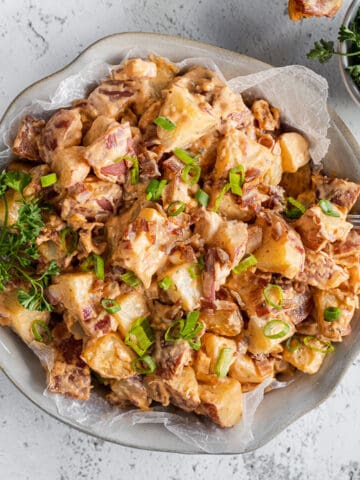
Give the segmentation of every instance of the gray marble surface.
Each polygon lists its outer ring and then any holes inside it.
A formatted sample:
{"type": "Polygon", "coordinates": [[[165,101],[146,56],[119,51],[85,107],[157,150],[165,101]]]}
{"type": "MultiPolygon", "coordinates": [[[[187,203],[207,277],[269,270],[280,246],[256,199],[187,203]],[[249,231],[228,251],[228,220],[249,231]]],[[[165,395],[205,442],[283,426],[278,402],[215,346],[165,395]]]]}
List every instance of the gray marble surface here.
{"type": "MultiPolygon", "coordinates": [[[[360,142],[360,111],[351,101],[341,80],[336,59],[324,66],[308,61],[305,56],[314,41],[322,37],[335,38],[341,18],[349,2],[345,0],[342,10],[333,20],[309,20],[294,25],[290,22],[285,14],[286,0],[197,0],[167,1],[125,0],[37,0],[0,0],[0,115],[15,95],[26,86],[64,66],[89,44],[108,34],[125,31],[148,31],[172,34],[199,40],[241,52],[278,66],[296,63],[308,65],[326,77],[330,88],[330,101],[360,142]]],[[[100,441],[71,429],[43,413],[19,393],[13,385],[0,372],[0,480],[67,480],[88,479],[121,480],[126,478],[141,479],[221,479],[268,480],[322,479],[351,480],[360,479],[360,359],[350,369],[334,394],[317,409],[299,420],[270,443],[256,452],[240,456],[182,456],[139,451],[100,441]]]]}

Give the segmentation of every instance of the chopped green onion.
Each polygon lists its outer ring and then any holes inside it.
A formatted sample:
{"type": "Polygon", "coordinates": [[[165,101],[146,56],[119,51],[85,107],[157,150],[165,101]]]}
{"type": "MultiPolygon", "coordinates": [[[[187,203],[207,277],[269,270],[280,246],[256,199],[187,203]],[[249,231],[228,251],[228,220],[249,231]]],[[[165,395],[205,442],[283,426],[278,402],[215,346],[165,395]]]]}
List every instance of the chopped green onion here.
{"type": "Polygon", "coordinates": [[[56,173],[51,173],[47,175],[45,175],[40,177],[40,182],[42,187],[48,187],[56,183],[57,181],[57,177],[56,173]]]}
{"type": "Polygon", "coordinates": [[[333,210],[333,208],[332,204],[329,200],[325,199],[321,199],[318,204],[321,209],[326,215],[334,217],[340,217],[340,213],[336,211],[333,210]]]}
{"type": "Polygon", "coordinates": [[[226,183],[228,184],[225,184],[220,193],[216,198],[213,210],[213,212],[217,212],[224,197],[230,188],[230,183],[226,183]]]}
{"type": "Polygon", "coordinates": [[[282,309],[283,307],[284,300],[283,295],[283,291],[281,287],[278,285],[270,284],[264,289],[263,293],[266,303],[272,307],[278,310],[282,309]],[[274,292],[278,298],[278,303],[273,302],[271,298],[272,293],[274,296],[274,292]]]}
{"type": "Polygon", "coordinates": [[[40,320],[34,320],[31,325],[31,330],[33,334],[35,340],[42,343],[51,343],[52,339],[52,335],[48,326],[46,323],[40,320]],[[42,335],[39,331],[39,328],[43,332],[42,335]],[[45,340],[44,338],[44,333],[46,336],[45,340]]]}
{"type": "Polygon", "coordinates": [[[152,329],[149,323],[145,317],[141,317],[134,322],[133,323],[125,338],[125,344],[131,347],[140,357],[143,356],[150,347],[154,342],[154,338],[152,329]]]}
{"type": "Polygon", "coordinates": [[[197,351],[201,348],[201,339],[199,337],[195,337],[195,338],[187,340],[191,348],[192,348],[197,351]]]}
{"type": "Polygon", "coordinates": [[[117,300],[104,298],[104,299],[101,300],[101,305],[106,312],[110,314],[112,314],[116,313],[121,310],[121,308],[120,304],[116,301],[117,300]]]}
{"type": "Polygon", "coordinates": [[[200,178],[201,174],[201,170],[200,166],[192,164],[188,165],[186,165],[184,169],[183,168],[182,177],[183,181],[188,185],[191,186],[197,183],[200,178]]]}
{"type": "Polygon", "coordinates": [[[301,217],[305,212],[306,208],[303,204],[292,197],[287,197],[286,201],[294,207],[295,208],[291,208],[285,211],[285,214],[287,218],[292,219],[297,219],[301,217]]]}
{"type": "Polygon", "coordinates": [[[189,152],[185,150],[181,149],[175,149],[174,152],[175,156],[181,160],[184,164],[189,165],[194,163],[194,160],[195,162],[197,158],[195,157],[189,152]]]}
{"type": "Polygon", "coordinates": [[[202,330],[203,326],[202,322],[198,322],[199,316],[200,315],[199,311],[193,311],[188,313],[182,330],[181,333],[182,338],[186,339],[190,339],[197,335],[202,330]]]}
{"type": "Polygon", "coordinates": [[[168,216],[176,216],[183,212],[185,209],[185,203],[181,201],[177,201],[173,202],[168,206],[167,211],[168,216]]]}
{"type": "Polygon", "coordinates": [[[79,236],[77,231],[74,230],[69,227],[65,227],[60,233],[61,245],[63,250],[64,250],[67,255],[70,255],[76,250],[78,243],[79,236]]]}
{"type": "Polygon", "coordinates": [[[130,173],[130,177],[131,185],[135,185],[139,183],[139,163],[137,158],[135,157],[126,157],[126,159],[131,160],[133,166],[132,167],[130,173]]]}
{"type": "Polygon", "coordinates": [[[199,204],[205,207],[205,209],[208,205],[209,201],[209,196],[206,192],[199,188],[195,194],[195,198],[199,204]]]}
{"type": "Polygon", "coordinates": [[[171,120],[166,117],[162,116],[158,116],[154,121],[155,124],[160,127],[168,131],[171,131],[175,129],[176,127],[176,126],[171,120]]]}
{"type": "Polygon", "coordinates": [[[174,342],[181,338],[181,332],[184,326],[184,320],[180,319],[173,322],[168,328],[165,333],[164,340],[170,342],[174,342]]]}
{"type": "Polygon", "coordinates": [[[341,314],[341,309],[337,307],[329,307],[324,310],[324,320],[328,322],[332,322],[338,320],[341,314]]]}
{"type": "Polygon", "coordinates": [[[232,362],[233,358],[233,349],[231,348],[226,347],[221,349],[216,361],[214,369],[214,371],[218,378],[224,378],[226,377],[232,362]]]}
{"type": "Polygon", "coordinates": [[[245,172],[244,168],[241,164],[240,166],[232,168],[229,173],[229,178],[230,188],[233,194],[240,196],[242,195],[242,187],[244,183],[245,179],[245,172]]]}
{"type": "Polygon", "coordinates": [[[265,327],[264,328],[264,334],[267,338],[274,339],[278,339],[283,337],[287,335],[287,334],[290,330],[290,325],[282,320],[275,319],[266,323],[265,327]],[[279,328],[282,327],[281,331],[279,328]]]}
{"type": "Polygon", "coordinates": [[[255,256],[251,254],[249,254],[245,259],[241,260],[239,264],[231,270],[236,274],[240,274],[257,264],[257,260],[255,256]]]}
{"type": "Polygon", "coordinates": [[[134,288],[138,287],[141,283],[141,281],[136,276],[133,272],[129,271],[124,274],[121,275],[121,278],[124,283],[133,288],[134,288]]]}
{"type": "Polygon", "coordinates": [[[204,255],[200,255],[198,261],[198,263],[194,264],[193,264],[189,267],[188,271],[192,279],[193,278],[194,279],[200,276],[203,271],[205,267],[205,264],[204,255]]]}
{"type": "Polygon", "coordinates": [[[100,256],[96,254],[92,254],[80,264],[80,269],[84,272],[88,272],[94,270],[97,277],[98,278],[102,280],[105,278],[104,261],[101,256],[100,256]]]}
{"type": "Polygon", "coordinates": [[[164,188],[168,181],[164,179],[159,182],[158,180],[154,179],[152,179],[148,185],[145,191],[147,195],[146,194],[146,199],[149,200],[158,200],[161,196],[162,192],[164,188]]]}
{"type": "Polygon", "coordinates": [[[156,369],[156,364],[152,357],[149,355],[143,355],[143,356],[137,358],[137,359],[133,360],[132,365],[133,370],[140,374],[148,374],[153,373],[156,369]],[[142,368],[141,365],[146,366],[146,368],[142,368]]]}
{"type": "Polygon", "coordinates": [[[330,353],[334,351],[334,346],[328,341],[321,341],[316,338],[317,337],[310,336],[306,336],[303,340],[304,345],[313,350],[321,353],[326,354],[330,353]],[[320,343],[323,347],[323,348],[316,346],[320,343]]]}
{"type": "Polygon", "coordinates": [[[301,345],[301,341],[300,337],[296,334],[291,337],[288,338],[285,345],[286,345],[286,349],[290,352],[294,352],[298,350],[299,349],[301,345]]]}
{"type": "Polygon", "coordinates": [[[201,344],[200,339],[197,339],[198,334],[202,331],[204,327],[203,323],[198,321],[199,315],[199,311],[194,311],[187,314],[186,320],[182,319],[177,320],[170,325],[165,333],[164,339],[169,342],[174,342],[179,339],[183,339],[188,341],[189,345],[196,350],[200,348],[201,344]]]}
{"type": "Polygon", "coordinates": [[[170,277],[166,276],[158,283],[159,287],[166,291],[167,290],[172,286],[172,281],[170,277]]]}

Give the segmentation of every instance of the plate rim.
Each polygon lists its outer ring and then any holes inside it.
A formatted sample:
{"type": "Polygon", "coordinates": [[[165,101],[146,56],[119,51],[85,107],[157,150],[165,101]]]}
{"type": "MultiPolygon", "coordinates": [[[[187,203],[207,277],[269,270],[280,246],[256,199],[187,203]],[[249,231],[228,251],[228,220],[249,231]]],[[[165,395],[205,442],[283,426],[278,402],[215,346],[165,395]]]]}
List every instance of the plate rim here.
{"type": "MultiPolygon", "coordinates": [[[[17,389],[38,408],[56,420],[80,432],[90,435],[95,438],[104,440],[114,444],[133,449],[148,451],[152,451],[182,455],[240,455],[252,452],[262,447],[271,441],[287,428],[312,410],[318,407],[329,398],[339,385],[354,360],[360,352],[360,343],[349,356],[346,364],[337,378],[333,387],[319,400],[312,406],[301,412],[279,430],[270,435],[267,439],[258,441],[257,445],[252,447],[246,448],[240,453],[236,451],[217,453],[211,453],[200,450],[197,452],[183,450],[180,452],[172,449],[166,450],[154,447],[150,448],[146,447],[142,447],[131,443],[122,442],[109,438],[105,435],[96,433],[88,430],[88,427],[84,427],[61,415],[50,411],[40,405],[27,393],[22,388],[6,369],[5,365],[0,365],[0,369],[17,389]]],[[[273,67],[272,65],[257,59],[235,51],[198,41],[189,39],[174,35],[161,34],[152,32],[121,32],[105,36],[91,43],[68,63],[54,72],[34,82],[23,89],[12,99],[2,115],[0,119],[0,127],[11,109],[17,102],[19,98],[28,93],[35,87],[58,75],[63,73],[71,67],[77,64],[85,54],[101,43],[113,38],[133,37],[135,43],[138,38],[145,35],[150,36],[155,39],[170,39],[185,46],[193,46],[197,48],[202,48],[208,52],[213,52],[219,54],[224,53],[228,56],[239,59],[243,59],[264,69],[273,67]]],[[[360,146],[350,130],[328,101],[328,109],[331,120],[338,129],[348,143],[360,163],[360,146]]]]}

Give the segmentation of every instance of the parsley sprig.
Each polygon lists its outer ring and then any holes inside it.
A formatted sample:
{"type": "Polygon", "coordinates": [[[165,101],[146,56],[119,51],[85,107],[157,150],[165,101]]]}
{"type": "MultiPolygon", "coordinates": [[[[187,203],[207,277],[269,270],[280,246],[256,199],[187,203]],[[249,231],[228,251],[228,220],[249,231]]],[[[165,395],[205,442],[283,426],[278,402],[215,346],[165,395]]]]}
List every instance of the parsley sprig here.
{"type": "Polygon", "coordinates": [[[17,279],[30,285],[29,291],[19,288],[18,293],[18,299],[21,305],[30,310],[53,310],[44,295],[44,290],[49,283],[51,276],[59,273],[56,262],[52,261],[42,274],[36,276],[35,263],[39,256],[36,240],[44,226],[41,207],[38,198],[28,200],[24,198],[24,190],[31,180],[31,176],[25,172],[15,171],[1,171],[0,176],[0,201],[4,201],[4,221],[0,231],[0,291],[5,290],[7,282],[17,279]],[[20,193],[21,197],[17,220],[12,226],[8,222],[8,202],[6,194],[8,187],[20,193]]]}
{"type": "Polygon", "coordinates": [[[347,70],[351,76],[355,84],[360,88],[360,7],[355,18],[348,27],[341,25],[338,35],[338,40],[341,42],[351,42],[347,52],[343,53],[335,50],[334,41],[327,41],[323,39],[314,43],[314,48],[307,53],[307,58],[312,59],[318,59],[321,63],[325,63],[331,59],[333,55],[338,55],[350,57],[353,57],[352,64],[347,67],[347,70]]]}

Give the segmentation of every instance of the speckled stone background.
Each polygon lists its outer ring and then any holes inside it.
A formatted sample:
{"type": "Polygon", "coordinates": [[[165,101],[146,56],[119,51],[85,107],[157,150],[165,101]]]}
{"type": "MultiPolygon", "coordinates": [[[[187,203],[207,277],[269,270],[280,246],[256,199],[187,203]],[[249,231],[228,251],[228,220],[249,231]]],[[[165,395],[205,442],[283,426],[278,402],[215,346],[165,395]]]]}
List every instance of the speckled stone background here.
{"type": "MultiPolygon", "coordinates": [[[[329,79],[331,102],[360,142],[360,111],[352,102],[341,81],[336,59],[324,66],[308,61],[305,55],[314,41],[322,37],[335,38],[343,14],[350,2],[345,0],[341,12],[333,20],[309,20],[294,25],[286,18],[286,0],[179,0],[152,1],[140,0],[37,0],[0,0],[0,115],[15,95],[26,86],[62,67],[92,42],[108,34],[126,31],[148,31],[174,34],[210,43],[241,52],[278,66],[296,63],[308,65],[329,79]]],[[[360,359],[350,369],[334,394],[320,407],[299,420],[270,443],[256,452],[240,456],[188,456],[153,453],[124,448],[100,441],[71,429],[46,415],[21,395],[11,383],[0,372],[0,480],[121,480],[128,478],[139,480],[174,479],[215,479],[268,480],[323,479],[360,480],[360,359]]]]}

